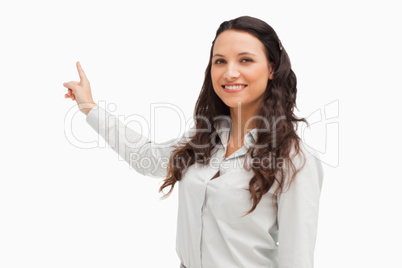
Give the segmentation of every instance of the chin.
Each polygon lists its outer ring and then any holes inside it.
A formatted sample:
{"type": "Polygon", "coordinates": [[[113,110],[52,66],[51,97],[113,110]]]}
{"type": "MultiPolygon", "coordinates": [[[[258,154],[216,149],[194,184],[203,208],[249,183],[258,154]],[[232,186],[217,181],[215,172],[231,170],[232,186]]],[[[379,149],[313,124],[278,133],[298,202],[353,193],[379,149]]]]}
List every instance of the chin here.
{"type": "Polygon", "coordinates": [[[233,108],[237,108],[242,105],[243,102],[242,99],[231,99],[229,100],[223,100],[223,101],[228,107],[233,108]]]}

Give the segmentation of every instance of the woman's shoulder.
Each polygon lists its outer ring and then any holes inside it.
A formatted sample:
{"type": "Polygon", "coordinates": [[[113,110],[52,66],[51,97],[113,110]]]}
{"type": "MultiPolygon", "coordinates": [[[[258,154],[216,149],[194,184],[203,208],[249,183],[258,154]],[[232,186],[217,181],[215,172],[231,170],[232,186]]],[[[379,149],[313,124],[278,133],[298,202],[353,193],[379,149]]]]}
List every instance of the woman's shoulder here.
{"type": "Polygon", "coordinates": [[[296,142],[294,142],[291,148],[289,156],[292,162],[295,166],[297,168],[302,168],[306,165],[318,164],[321,165],[321,159],[319,153],[311,147],[306,144],[303,140],[300,139],[296,142]]]}
{"type": "Polygon", "coordinates": [[[292,148],[290,154],[290,160],[292,163],[294,168],[291,168],[290,165],[285,166],[287,169],[285,173],[287,174],[287,179],[291,179],[296,172],[294,180],[298,180],[297,184],[303,181],[310,181],[310,183],[313,181],[318,184],[321,188],[324,175],[322,163],[319,153],[315,150],[307,145],[303,140],[299,140],[297,144],[295,142],[292,148]]]}

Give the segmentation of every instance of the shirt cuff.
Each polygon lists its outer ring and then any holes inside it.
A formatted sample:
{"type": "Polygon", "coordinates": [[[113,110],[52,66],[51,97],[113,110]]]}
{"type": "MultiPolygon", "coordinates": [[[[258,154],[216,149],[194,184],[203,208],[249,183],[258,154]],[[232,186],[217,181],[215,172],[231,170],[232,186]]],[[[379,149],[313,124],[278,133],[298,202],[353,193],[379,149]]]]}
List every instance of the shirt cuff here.
{"type": "Polygon", "coordinates": [[[105,122],[106,114],[108,112],[98,105],[97,105],[90,110],[86,117],[86,121],[98,134],[99,132],[99,125],[103,122],[105,122]]]}

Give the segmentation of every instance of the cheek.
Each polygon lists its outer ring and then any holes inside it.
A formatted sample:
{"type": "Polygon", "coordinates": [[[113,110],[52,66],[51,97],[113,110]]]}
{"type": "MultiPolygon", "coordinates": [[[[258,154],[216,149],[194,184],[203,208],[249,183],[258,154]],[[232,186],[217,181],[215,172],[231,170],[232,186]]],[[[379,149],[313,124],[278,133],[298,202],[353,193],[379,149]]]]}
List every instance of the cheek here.
{"type": "Polygon", "coordinates": [[[215,68],[211,68],[211,78],[214,83],[217,77],[217,72],[215,68]]]}
{"type": "Polygon", "coordinates": [[[269,74],[267,69],[263,68],[259,69],[261,68],[255,70],[249,74],[250,80],[254,81],[254,83],[264,88],[265,89],[268,84],[269,74]]]}
{"type": "Polygon", "coordinates": [[[219,86],[219,80],[221,76],[220,72],[218,72],[220,71],[213,68],[211,70],[211,78],[214,89],[216,90],[215,86],[216,87],[219,86]]]}

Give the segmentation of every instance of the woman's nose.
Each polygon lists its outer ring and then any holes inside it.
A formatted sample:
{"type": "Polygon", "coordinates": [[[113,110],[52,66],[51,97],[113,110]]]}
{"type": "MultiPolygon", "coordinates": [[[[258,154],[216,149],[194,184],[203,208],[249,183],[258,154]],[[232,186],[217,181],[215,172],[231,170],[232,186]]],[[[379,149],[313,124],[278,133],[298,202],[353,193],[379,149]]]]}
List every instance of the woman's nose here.
{"type": "Polygon", "coordinates": [[[235,66],[228,66],[228,67],[225,72],[223,78],[229,81],[231,81],[237,79],[239,77],[240,73],[235,66]]]}

